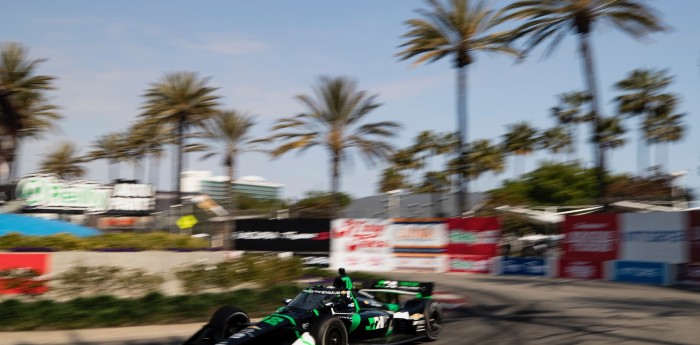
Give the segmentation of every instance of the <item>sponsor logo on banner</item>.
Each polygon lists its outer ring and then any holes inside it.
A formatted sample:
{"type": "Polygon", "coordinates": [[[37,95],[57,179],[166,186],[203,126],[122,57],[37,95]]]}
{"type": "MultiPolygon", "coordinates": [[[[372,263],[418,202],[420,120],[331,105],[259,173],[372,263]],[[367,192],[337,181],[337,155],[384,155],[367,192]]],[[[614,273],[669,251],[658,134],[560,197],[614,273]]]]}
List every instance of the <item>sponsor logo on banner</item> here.
{"type": "MultiPolygon", "coordinates": [[[[17,272],[31,270],[36,272],[40,275],[48,274],[48,263],[50,254],[24,253],[0,253],[0,270],[4,271],[8,271],[12,270],[17,272]]],[[[48,291],[48,287],[44,285],[42,281],[16,281],[11,284],[14,286],[21,286],[13,289],[6,289],[5,284],[9,280],[0,280],[0,294],[17,294],[25,292],[36,293],[44,293],[48,291]]]]}
{"type": "Polygon", "coordinates": [[[504,258],[501,263],[502,267],[502,274],[511,275],[522,275],[543,276],[547,274],[547,265],[545,259],[513,258],[504,258]]]}
{"type": "Polygon", "coordinates": [[[663,262],[678,264],[688,262],[688,255],[687,234],[689,225],[687,213],[679,212],[651,212],[649,213],[629,213],[621,215],[621,260],[630,261],[663,262]]]}
{"type": "Polygon", "coordinates": [[[389,230],[390,221],[384,219],[337,219],[332,221],[331,238],[331,267],[335,268],[342,267],[351,270],[380,271],[393,270],[393,264],[391,236],[389,230]]]}
{"type": "Polygon", "coordinates": [[[331,237],[335,240],[341,240],[344,244],[347,251],[351,252],[361,250],[384,249],[390,246],[389,242],[386,237],[387,226],[384,222],[380,223],[373,222],[363,219],[343,219],[338,225],[333,227],[331,237]]]}
{"type": "Polygon", "coordinates": [[[567,260],[565,259],[560,261],[560,277],[564,278],[579,279],[603,279],[603,261],[571,260],[567,260]]]}
{"type": "Polygon", "coordinates": [[[442,256],[419,257],[403,256],[394,256],[394,269],[397,270],[418,271],[441,272],[446,272],[446,257],[442,256]]]}
{"type": "Polygon", "coordinates": [[[329,237],[330,225],[330,220],[326,219],[277,219],[273,220],[263,219],[242,219],[236,221],[236,231],[231,236],[237,250],[256,251],[291,252],[305,252],[326,253],[330,251],[330,241],[329,237]]]}
{"type": "Polygon", "coordinates": [[[449,233],[448,254],[453,255],[485,255],[489,257],[495,256],[498,251],[498,246],[501,237],[500,224],[498,218],[494,217],[485,217],[481,218],[454,218],[448,219],[448,225],[449,233]]]}
{"type": "Polygon", "coordinates": [[[612,214],[599,214],[595,215],[567,216],[564,223],[564,239],[563,243],[564,257],[573,259],[577,258],[591,260],[615,260],[618,256],[618,229],[617,216],[612,214]]]}
{"type": "Polygon", "coordinates": [[[490,263],[490,257],[482,255],[461,255],[457,256],[449,256],[449,270],[452,272],[483,273],[489,273],[491,264],[490,263]]]}
{"type": "Polygon", "coordinates": [[[663,263],[653,262],[618,261],[617,261],[613,262],[613,280],[621,282],[639,283],[657,285],[664,285],[667,271],[667,264],[663,263]]]}
{"type": "Polygon", "coordinates": [[[689,220],[688,235],[688,246],[689,262],[700,262],[700,211],[692,211],[688,213],[689,220]]]}

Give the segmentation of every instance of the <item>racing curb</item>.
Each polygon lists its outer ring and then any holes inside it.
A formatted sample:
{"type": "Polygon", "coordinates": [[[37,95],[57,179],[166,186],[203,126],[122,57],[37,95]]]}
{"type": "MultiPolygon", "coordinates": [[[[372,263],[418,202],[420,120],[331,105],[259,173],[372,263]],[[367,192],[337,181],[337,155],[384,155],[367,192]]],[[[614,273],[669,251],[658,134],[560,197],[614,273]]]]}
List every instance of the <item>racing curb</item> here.
{"type": "Polygon", "coordinates": [[[138,326],[128,327],[84,329],[47,331],[4,332],[0,332],[0,344],[5,345],[84,345],[103,344],[113,342],[127,342],[137,344],[144,344],[157,340],[161,341],[169,339],[181,342],[190,336],[202,326],[204,322],[198,323],[138,326]]]}

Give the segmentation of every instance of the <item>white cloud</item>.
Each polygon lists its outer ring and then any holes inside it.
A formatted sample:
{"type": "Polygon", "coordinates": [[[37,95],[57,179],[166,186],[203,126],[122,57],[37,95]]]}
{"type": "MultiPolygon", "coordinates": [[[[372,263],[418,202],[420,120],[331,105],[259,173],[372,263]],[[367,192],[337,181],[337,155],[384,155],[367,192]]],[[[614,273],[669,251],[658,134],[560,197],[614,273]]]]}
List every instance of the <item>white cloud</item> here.
{"type": "Polygon", "coordinates": [[[237,33],[218,33],[214,34],[209,34],[199,37],[196,41],[190,40],[178,39],[174,41],[175,45],[188,50],[192,50],[202,52],[207,52],[224,55],[233,56],[240,56],[255,53],[263,52],[269,49],[269,44],[263,41],[253,39],[237,33]]]}

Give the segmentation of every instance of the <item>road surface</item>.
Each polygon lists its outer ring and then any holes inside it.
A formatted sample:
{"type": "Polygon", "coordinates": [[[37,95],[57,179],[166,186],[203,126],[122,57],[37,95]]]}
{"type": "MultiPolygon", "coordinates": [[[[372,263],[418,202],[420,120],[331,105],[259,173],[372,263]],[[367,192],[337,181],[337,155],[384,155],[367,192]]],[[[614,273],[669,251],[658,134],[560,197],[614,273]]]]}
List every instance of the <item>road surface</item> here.
{"type": "MultiPolygon", "coordinates": [[[[700,293],[668,288],[642,286],[596,281],[585,281],[539,278],[457,274],[391,273],[394,279],[434,281],[448,308],[443,334],[432,345],[463,344],[649,344],[682,345],[700,344],[700,293]]],[[[194,324],[182,325],[134,327],[118,329],[15,333],[0,333],[0,344],[18,345],[60,344],[91,345],[95,344],[118,345],[178,345],[200,325],[194,324]]]]}

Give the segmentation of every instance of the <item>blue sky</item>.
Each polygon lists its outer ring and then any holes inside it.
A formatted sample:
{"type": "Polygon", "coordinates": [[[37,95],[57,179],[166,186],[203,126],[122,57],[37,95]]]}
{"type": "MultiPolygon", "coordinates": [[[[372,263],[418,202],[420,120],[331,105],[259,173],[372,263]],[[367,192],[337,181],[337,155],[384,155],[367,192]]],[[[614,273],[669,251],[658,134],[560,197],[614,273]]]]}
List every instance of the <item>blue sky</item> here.
{"type": "MultiPolygon", "coordinates": [[[[63,139],[71,140],[86,152],[96,136],[125,129],[139,116],[143,91],[170,71],[194,71],[211,78],[210,85],[218,87],[223,107],[258,114],[253,137],[268,136],[270,126],[278,118],[294,115],[304,110],[293,96],[310,93],[319,75],[355,77],[361,89],[377,95],[383,105],[368,118],[375,121],[392,120],[405,124],[393,144],[405,147],[420,130],[451,131],[455,125],[455,74],[447,60],[417,67],[394,57],[406,29],[402,22],[417,16],[414,10],[425,6],[423,0],[377,1],[367,0],[345,1],[164,1],[62,1],[4,0],[0,42],[16,41],[28,47],[32,58],[46,58],[38,73],[55,76],[57,89],[48,95],[66,117],[58,123],[60,129],[40,140],[24,142],[19,172],[34,173],[42,156],[63,139]]],[[[614,113],[613,99],[617,94],[612,85],[636,68],[668,69],[676,81],[668,90],[680,94],[687,130],[684,141],[670,146],[669,171],[690,170],[683,183],[695,189],[699,184],[700,140],[697,115],[700,109],[700,28],[697,24],[700,2],[694,0],[650,1],[672,29],[639,42],[608,27],[600,27],[593,36],[593,50],[605,114],[614,113]]],[[[500,139],[507,125],[524,120],[541,129],[555,125],[548,110],[556,104],[556,94],[582,89],[583,81],[574,38],[568,38],[552,56],[544,60],[539,49],[526,62],[515,64],[510,57],[478,54],[469,74],[469,139],[500,139]]],[[[261,153],[248,153],[239,158],[238,176],[256,175],[285,185],[285,198],[301,197],[305,191],[328,189],[328,155],[320,148],[271,160],[261,153]]],[[[356,155],[352,165],[343,166],[341,188],[357,198],[374,194],[383,165],[368,167],[356,155]]],[[[610,167],[619,172],[637,171],[635,135],[630,131],[628,144],[609,156],[610,167]]],[[[476,190],[486,190],[515,175],[511,158],[504,174],[486,175],[472,184],[476,190]]],[[[191,156],[189,163],[190,170],[212,170],[216,174],[226,173],[219,160],[200,161],[191,156]]],[[[107,162],[87,163],[89,179],[107,181],[107,162]]],[[[166,158],[161,166],[160,189],[171,189],[172,164],[166,158]]],[[[543,152],[524,159],[528,171],[550,155],[543,152]]],[[[590,161],[590,145],[579,146],[583,160],[590,161]]],[[[125,178],[132,177],[133,169],[124,163],[120,170],[125,178]]],[[[636,127],[636,122],[625,123],[630,130],[636,127]]]]}

